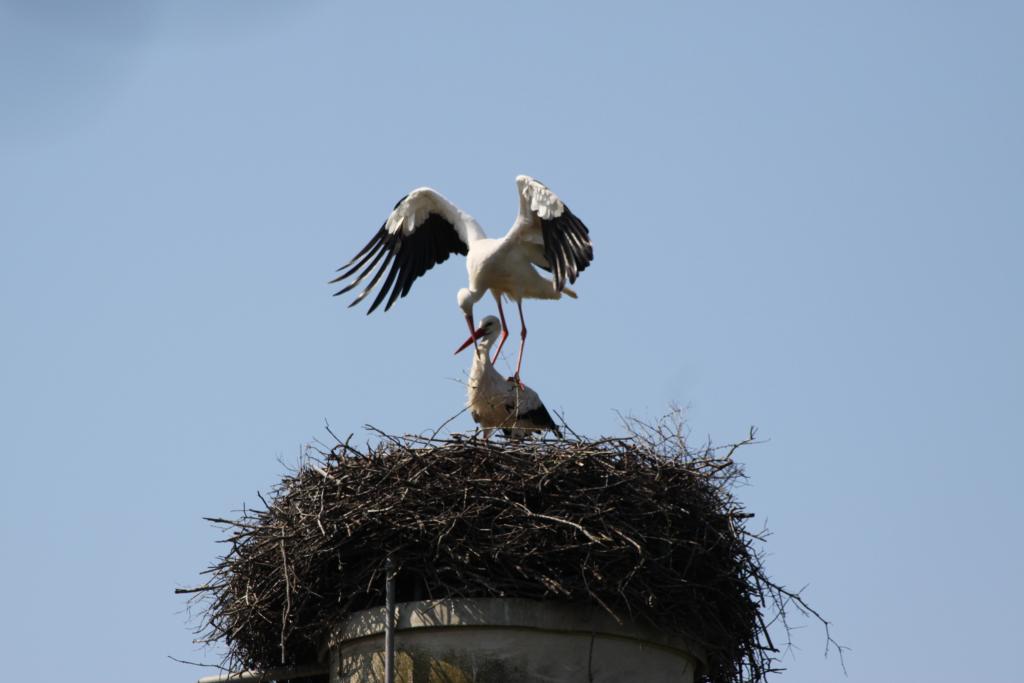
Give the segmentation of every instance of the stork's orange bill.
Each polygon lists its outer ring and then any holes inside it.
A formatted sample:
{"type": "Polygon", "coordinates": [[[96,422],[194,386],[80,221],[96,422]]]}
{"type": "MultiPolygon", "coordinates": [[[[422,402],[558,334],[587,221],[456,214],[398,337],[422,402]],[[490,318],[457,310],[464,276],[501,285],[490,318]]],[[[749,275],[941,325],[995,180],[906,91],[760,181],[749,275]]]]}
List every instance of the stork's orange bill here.
{"type": "Polygon", "coordinates": [[[484,330],[482,326],[476,330],[465,342],[456,349],[455,354],[458,354],[483,336],[484,336],[484,330]]]}

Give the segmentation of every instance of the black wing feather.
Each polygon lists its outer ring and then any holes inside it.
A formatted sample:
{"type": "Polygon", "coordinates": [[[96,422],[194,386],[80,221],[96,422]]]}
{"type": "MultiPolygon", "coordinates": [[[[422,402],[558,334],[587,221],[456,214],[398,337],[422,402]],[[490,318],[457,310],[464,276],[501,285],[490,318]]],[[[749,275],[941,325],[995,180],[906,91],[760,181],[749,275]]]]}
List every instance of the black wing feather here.
{"type": "MultiPolygon", "coordinates": [[[[369,254],[375,246],[379,244],[386,233],[383,226],[359,253],[358,252],[352,260],[338,268],[336,272],[344,269],[350,266],[358,260],[365,254],[369,254]]],[[[360,265],[355,265],[348,273],[340,276],[335,280],[345,279],[351,273],[358,269],[360,265]]]]}
{"type": "Polygon", "coordinates": [[[578,272],[578,268],[576,260],[577,256],[577,252],[572,244],[569,235],[572,227],[570,227],[560,233],[560,245],[564,259],[568,277],[571,283],[575,282],[578,272]]]}
{"type": "Polygon", "coordinates": [[[354,281],[334,294],[338,295],[353,289],[376,268],[376,272],[370,282],[349,306],[354,306],[369,294],[387,271],[387,275],[381,288],[367,312],[371,313],[387,299],[384,310],[390,309],[397,299],[407,295],[414,281],[434,266],[445,261],[453,253],[464,255],[468,253],[468,247],[460,238],[453,224],[438,214],[432,213],[411,234],[389,233],[385,224],[363,249],[348,263],[338,269],[346,271],[330,282],[339,282],[347,279],[362,269],[354,281]],[[387,257],[378,268],[378,263],[386,253],[387,257]]]}
{"type": "Polygon", "coordinates": [[[338,268],[336,272],[349,268],[350,269],[328,282],[333,284],[345,280],[358,270],[379,251],[383,244],[383,238],[386,233],[383,226],[374,236],[366,246],[349,262],[338,268]]]}
{"type": "Polygon", "coordinates": [[[540,219],[544,243],[544,255],[551,267],[557,291],[564,290],[567,278],[570,283],[574,283],[579,274],[593,261],[593,249],[586,226],[571,212],[567,206],[563,206],[563,211],[560,216],[550,219],[540,219]]]}
{"type": "MultiPolygon", "coordinates": [[[[396,259],[396,264],[384,285],[378,298],[381,299],[386,293],[394,277],[394,286],[391,290],[384,311],[389,310],[401,293],[406,283],[411,282],[411,275],[413,268],[411,260],[416,258],[419,254],[412,254],[410,260],[406,260],[396,259]]],[[[369,313],[376,307],[376,303],[366,312],[369,313]]]]}
{"type": "Polygon", "coordinates": [[[516,418],[516,427],[526,429],[546,429],[552,431],[557,437],[561,438],[561,433],[559,428],[544,405],[542,404],[538,407],[525,413],[519,414],[516,418]]]}
{"type": "Polygon", "coordinates": [[[554,272],[555,278],[563,284],[567,277],[571,282],[575,277],[572,271],[572,258],[565,242],[565,237],[564,230],[553,230],[552,235],[551,246],[557,268],[554,272]]]}
{"type": "Polygon", "coordinates": [[[380,304],[387,295],[389,290],[401,268],[404,261],[402,257],[402,244],[400,241],[395,252],[395,258],[387,277],[373,302],[367,312],[368,315],[373,312],[380,304]]]}
{"type": "Polygon", "coordinates": [[[384,262],[376,273],[370,283],[364,289],[349,305],[350,308],[359,303],[362,299],[366,297],[380,279],[395,256],[394,252],[386,250],[387,256],[384,261],[384,262]]]}
{"type": "Polygon", "coordinates": [[[421,269],[423,261],[432,253],[432,243],[428,242],[423,250],[419,251],[413,255],[410,261],[403,270],[401,275],[395,286],[393,293],[389,299],[389,303],[385,310],[389,309],[393,301],[399,294],[402,298],[408,293],[414,280],[426,271],[421,269]]]}
{"type": "MultiPolygon", "coordinates": [[[[385,248],[382,241],[376,251],[366,257],[374,256],[371,262],[368,264],[360,275],[350,283],[334,294],[336,296],[347,292],[359,285],[373,270],[376,265],[385,254],[390,254],[389,250],[385,248]]],[[[336,282],[348,276],[346,275],[331,281],[336,282]]],[[[363,262],[358,266],[361,267],[363,262]]]]}
{"type": "Polygon", "coordinates": [[[572,245],[576,257],[587,261],[588,264],[593,257],[593,248],[589,238],[589,232],[586,227],[576,216],[570,213],[568,217],[568,224],[565,233],[568,242],[572,245]]]}

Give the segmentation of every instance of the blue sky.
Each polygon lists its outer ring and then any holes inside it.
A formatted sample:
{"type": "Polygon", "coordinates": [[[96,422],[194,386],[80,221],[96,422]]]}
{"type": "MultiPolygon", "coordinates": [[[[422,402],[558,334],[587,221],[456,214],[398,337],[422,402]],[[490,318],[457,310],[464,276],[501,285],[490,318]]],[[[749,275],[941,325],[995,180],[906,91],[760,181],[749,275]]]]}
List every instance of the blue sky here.
{"type": "MultiPolygon", "coordinates": [[[[90,679],[186,682],[204,673],[166,658],[216,658],[193,647],[176,586],[190,584],[223,547],[201,516],[229,514],[270,486],[324,426],[359,435],[367,422],[396,433],[430,430],[461,409],[467,358],[450,354],[466,333],[454,299],[466,276],[458,259],[434,269],[387,315],[346,309],[324,282],[370,238],[396,200],[414,186],[433,185],[499,235],[515,216],[514,176],[526,172],[548,183],[591,228],[596,260],[578,282],[579,301],[527,303],[530,334],[523,376],[576,430],[594,435],[618,432],[618,412],[653,418],[674,402],[686,407],[693,441],[737,439],[753,424],[767,443],[740,452],[752,479],[738,495],[772,530],[767,567],[835,622],[835,636],[848,647],[849,680],[1010,681],[1020,677],[1012,658],[1022,639],[1021,460],[1024,210],[1024,8],[1013,2],[540,3],[334,4],[320,0],[132,1],[0,0],[0,320],[0,497],[7,676],[13,680],[90,679]]],[[[823,658],[824,634],[807,621],[779,681],[841,680],[838,660],[823,658]]]]}

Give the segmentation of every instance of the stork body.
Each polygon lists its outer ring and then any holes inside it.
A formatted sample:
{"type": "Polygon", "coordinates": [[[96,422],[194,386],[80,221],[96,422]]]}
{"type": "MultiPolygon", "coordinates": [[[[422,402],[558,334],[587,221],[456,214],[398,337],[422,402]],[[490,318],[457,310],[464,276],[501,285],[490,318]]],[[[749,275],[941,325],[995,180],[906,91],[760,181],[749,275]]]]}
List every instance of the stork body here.
{"type": "Polygon", "coordinates": [[[372,291],[387,270],[388,275],[367,313],[373,312],[387,297],[386,310],[407,293],[415,279],[456,252],[467,256],[468,286],[458,292],[457,300],[472,335],[475,331],[473,307],[489,290],[496,299],[502,326],[502,335],[495,354],[496,359],[508,335],[502,303],[503,296],[516,302],[521,322],[521,341],[515,376],[518,381],[526,338],[526,327],[522,312],[522,299],[559,299],[563,294],[576,298],[575,292],[568,287],[592,261],[593,250],[587,229],[559,198],[544,185],[529,176],[518,176],[516,182],[519,198],[519,214],[511,229],[500,239],[487,238],[476,220],[430,188],[419,188],[400,200],[374,238],[347,264],[338,269],[344,272],[331,282],[339,282],[354,278],[335,295],[352,290],[375,271],[369,283],[349,306],[355,306],[372,291]],[[539,274],[537,267],[551,271],[551,279],[539,274]]]}
{"type": "Polygon", "coordinates": [[[564,294],[575,297],[575,292],[563,284],[560,288],[548,278],[540,274],[534,267],[534,261],[530,258],[532,250],[513,240],[484,238],[474,242],[467,255],[468,291],[476,303],[489,289],[496,298],[502,295],[517,301],[524,299],[559,299],[564,294]]]}
{"type": "Polygon", "coordinates": [[[467,406],[474,420],[483,430],[485,440],[496,429],[501,429],[508,438],[522,438],[533,432],[549,430],[561,437],[560,431],[536,392],[512,378],[503,378],[494,367],[489,350],[503,329],[499,321],[495,316],[487,316],[470,338],[460,347],[459,352],[478,339],[467,385],[467,406]]]}

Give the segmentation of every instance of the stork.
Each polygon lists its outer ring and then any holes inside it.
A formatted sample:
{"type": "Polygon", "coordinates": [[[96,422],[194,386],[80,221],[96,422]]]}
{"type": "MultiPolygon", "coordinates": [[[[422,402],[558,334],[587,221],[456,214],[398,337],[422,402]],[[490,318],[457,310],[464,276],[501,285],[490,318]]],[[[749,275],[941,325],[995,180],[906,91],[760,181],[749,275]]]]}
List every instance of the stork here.
{"type": "Polygon", "coordinates": [[[507,437],[522,438],[531,432],[549,430],[561,438],[561,433],[536,392],[513,378],[504,379],[495,369],[489,353],[490,347],[503,329],[499,319],[494,316],[487,316],[482,321],[480,327],[456,350],[456,354],[479,340],[476,347],[467,385],[468,400],[467,405],[473,418],[484,430],[484,438],[488,439],[493,429],[501,429],[507,437]]]}
{"type": "Polygon", "coordinates": [[[435,190],[425,187],[414,190],[397,203],[385,222],[368,244],[350,261],[337,270],[343,272],[330,283],[337,283],[354,278],[334,295],[351,291],[373,273],[372,279],[349,306],[355,306],[371,292],[387,271],[387,277],[367,313],[371,313],[386,299],[385,311],[407,294],[416,278],[454,253],[467,256],[468,287],[458,290],[457,299],[472,336],[475,331],[473,307],[489,290],[497,301],[502,336],[494,355],[495,360],[509,335],[502,305],[502,296],[516,302],[521,324],[521,340],[514,378],[518,382],[527,332],[522,309],[522,299],[559,299],[564,294],[576,299],[576,294],[566,283],[572,284],[594,257],[588,229],[550,189],[530,176],[520,175],[516,179],[519,201],[519,215],[506,235],[499,239],[489,239],[474,218],[457,207],[435,190]],[[534,265],[552,273],[551,279],[539,274],[534,265]]]}

